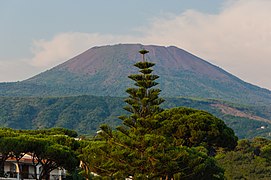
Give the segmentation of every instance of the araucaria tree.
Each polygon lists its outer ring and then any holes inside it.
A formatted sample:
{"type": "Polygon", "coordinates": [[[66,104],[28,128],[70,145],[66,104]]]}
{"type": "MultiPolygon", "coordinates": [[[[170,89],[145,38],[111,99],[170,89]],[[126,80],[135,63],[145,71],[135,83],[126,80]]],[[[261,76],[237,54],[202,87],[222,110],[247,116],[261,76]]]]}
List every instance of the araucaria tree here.
{"type": "MultiPolygon", "coordinates": [[[[142,54],[142,60],[134,65],[139,69],[139,74],[130,75],[129,78],[135,81],[135,88],[129,88],[125,91],[130,95],[125,101],[128,105],[123,108],[131,114],[119,117],[122,121],[123,125],[116,128],[116,130],[112,130],[108,125],[102,125],[96,140],[92,141],[88,146],[82,149],[82,154],[81,158],[88,168],[88,172],[93,172],[101,176],[122,179],[129,177],[133,179],[217,179],[223,179],[223,170],[218,167],[214,159],[206,154],[209,152],[202,146],[193,147],[186,146],[185,143],[176,143],[176,137],[167,133],[167,126],[171,127],[172,132],[175,125],[170,123],[170,117],[166,117],[165,111],[159,106],[164,100],[159,97],[160,89],[154,88],[158,83],[156,81],[160,76],[152,74],[152,67],[156,64],[146,61],[145,56],[149,51],[143,49],[138,52],[142,54]]],[[[175,124],[178,120],[174,119],[175,124]]],[[[219,134],[218,130],[215,134],[219,134]]],[[[181,142],[180,138],[177,142],[181,142]]],[[[183,118],[181,121],[185,121],[183,118]]]]}
{"type": "Polygon", "coordinates": [[[160,123],[153,116],[163,111],[159,106],[164,100],[159,97],[160,89],[152,88],[158,84],[155,80],[159,78],[159,76],[152,74],[152,68],[155,64],[145,60],[145,55],[149,52],[146,50],[141,50],[142,57],[142,61],[135,64],[135,67],[139,68],[140,74],[129,75],[129,78],[135,81],[136,88],[129,88],[125,91],[130,95],[125,101],[128,105],[124,109],[131,113],[129,116],[123,116],[119,117],[123,122],[123,126],[116,127],[118,131],[114,132],[106,125],[101,126],[102,131],[100,134],[104,139],[112,145],[110,149],[112,153],[108,153],[109,159],[112,163],[110,169],[112,170],[111,175],[117,177],[126,177],[131,176],[135,178],[150,178],[156,175],[157,168],[155,168],[157,159],[153,156],[155,152],[162,148],[163,149],[165,145],[165,138],[154,131],[160,127],[160,123]]]}

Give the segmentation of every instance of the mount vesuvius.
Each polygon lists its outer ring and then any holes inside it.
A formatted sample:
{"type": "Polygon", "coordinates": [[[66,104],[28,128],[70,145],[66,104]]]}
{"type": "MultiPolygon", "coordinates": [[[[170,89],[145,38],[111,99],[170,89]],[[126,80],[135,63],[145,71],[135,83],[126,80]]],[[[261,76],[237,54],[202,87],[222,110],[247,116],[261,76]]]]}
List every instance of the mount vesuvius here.
{"type": "Polygon", "coordinates": [[[126,76],[137,72],[133,64],[141,59],[140,54],[137,52],[143,48],[149,50],[147,60],[156,63],[154,67],[154,74],[160,75],[158,88],[162,90],[161,95],[165,97],[176,97],[185,96],[190,97],[219,99],[244,104],[271,105],[271,91],[253,85],[245,82],[216,66],[179,48],[172,46],[167,47],[151,45],[131,44],[118,44],[118,45],[94,47],[71,59],[66,62],[26,80],[20,82],[4,83],[0,83],[0,96],[62,96],[81,95],[85,94],[103,96],[127,96],[125,92],[126,88],[133,86],[132,82],[126,76]]]}

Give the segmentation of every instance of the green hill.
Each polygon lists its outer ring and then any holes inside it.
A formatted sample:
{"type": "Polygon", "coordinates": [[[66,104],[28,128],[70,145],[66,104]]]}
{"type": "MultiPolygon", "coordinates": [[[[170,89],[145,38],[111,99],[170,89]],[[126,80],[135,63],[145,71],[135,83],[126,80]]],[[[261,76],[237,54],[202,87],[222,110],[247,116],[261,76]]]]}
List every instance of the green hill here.
{"type": "MultiPolygon", "coordinates": [[[[106,123],[116,127],[120,122],[117,117],[126,113],[122,108],[124,105],[123,98],[88,96],[61,97],[0,97],[0,124],[4,127],[9,127],[17,129],[39,129],[55,127],[62,127],[75,130],[80,134],[94,134],[102,123],[106,123]]],[[[164,104],[164,108],[168,108],[180,106],[184,106],[208,111],[225,121],[228,126],[232,128],[240,138],[251,138],[259,135],[269,137],[271,117],[271,110],[260,108],[262,107],[244,106],[215,100],[211,100],[182,98],[167,98],[164,104]]]]}

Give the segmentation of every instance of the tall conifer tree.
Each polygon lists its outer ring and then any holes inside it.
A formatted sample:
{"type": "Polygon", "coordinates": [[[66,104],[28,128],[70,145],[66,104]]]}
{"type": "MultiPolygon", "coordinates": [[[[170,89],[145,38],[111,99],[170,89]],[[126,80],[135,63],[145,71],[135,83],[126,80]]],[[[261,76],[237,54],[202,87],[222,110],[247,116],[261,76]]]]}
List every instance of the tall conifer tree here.
{"type": "Polygon", "coordinates": [[[151,62],[146,61],[145,56],[149,51],[144,49],[138,52],[142,54],[142,61],[133,65],[138,68],[141,74],[135,74],[127,76],[134,81],[137,88],[129,88],[125,91],[129,94],[129,98],[124,101],[129,105],[124,107],[124,109],[133,114],[129,116],[123,116],[119,117],[123,122],[123,124],[134,130],[141,128],[145,129],[145,133],[156,127],[154,125],[151,118],[152,117],[163,110],[159,106],[164,100],[158,96],[161,90],[157,88],[158,89],[152,88],[158,84],[155,80],[160,76],[152,74],[152,68],[155,64],[151,62]]]}
{"type": "MultiPolygon", "coordinates": [[[[133,65],[139,69],[140,74],[135,74],[127,76],[135,82],[135,88],[129,88],[125,91],[130,95],[125,101],[128,105],[123,108],[132,114],[118,117],[123,121],[123,126],[116,127],[118,131],[114,134],[110,128],[106,125],[101,126],[102,131],[101,135],[114,145],[119,145],[112,151],[116,150],[122,154],[117,153],[117,155],[110,157],[114,162],[114,166],[127,171],[132,177],[143,178],[151,177],[155,170],[153,166],[155,163],[150,162],[155,159],[152,155],[153,151],[157,150],[158,146],[165,145],[161,142],[165,141],[165,137],[155,134],[155,130],[160,127],[160,123],[153,117],[164,110],[159,106],[164,100],[159,97],[160,89],[152,88],[158,84],[155,80],[160,76],[152,74],[152,67],[156,64],[146,61],[145,56],[149,51],[144,49],[138,52],[142,55],[142,60],[133,65]],[[124,163],[121,163],[115,160],[115,158],[122,159],[124,163]],[[156,150],[152,147],[157,147],[156,150]],[[124,158],[128,156],[130,158],[124,158]]],[[[124,177],[128,175],[124,173],[124,177]]],[[[121,173],[119,170],[117,173],[121,173]]]]}
{"type": "Polygon", "coordinates": [[[119,117],[123,122],[122,126],[117,127],[117,131],[113,131],[108,125],[102,125],[101,130],[98,137],[102,137],[102,141],[95,141],[85,149],[92,156],[88,161],[90,166],[90,170],[102,176],[107,176],[119,179],[123,179],[130,176],[134,179],[171,179],[175,176],[184,178],[184,179],[192,177],[206,179],[212,179],[214,173],[220,177],[221,170],[216,165],[213,159],[208,157],[205,153],[200,152],[195,148],[191,148],[184,146],[177,146],[169,140],[170,136],[165,135],[162,130],[164,128],[162,122],[167,118],[162,118],[161,113],[164,110],[159,106],[164,100],[159,97],[160,89],[154,88],[158,83],[156,81],[160,76],[152,74],[152,67],[156,64],[146,61],[145,56],[149,51],[143,49],[138,53],[142,54],[142,60],[133,65],[138,68],[140,73],[128,76],[135,82],[135,88],[129,88],[125,91],[130,95],[125,101],[128,105],[123,108],[131,114],[119,117]]]}

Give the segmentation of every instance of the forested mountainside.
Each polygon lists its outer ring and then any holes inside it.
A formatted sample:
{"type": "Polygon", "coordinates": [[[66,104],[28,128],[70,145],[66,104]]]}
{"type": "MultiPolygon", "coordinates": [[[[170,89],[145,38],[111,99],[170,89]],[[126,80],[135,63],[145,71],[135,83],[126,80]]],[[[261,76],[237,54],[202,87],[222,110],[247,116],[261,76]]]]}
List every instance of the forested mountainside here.
{"type": "Polygon", "coordinates": [[[184,96],[189,97],[210,98],[224,100],[242,104],[261,105],[271,105],[271,91],[247,83],[232,75],[220,68],[211,64],[208,62],[183,50],[173,46],[167,47],[151,45],[131,44],[119,44],[119,45],[95,47],[88,50],[64,63],[24,81],[11,83],[0,83],[0,96],[34,96],[38,97],[47,96],[93,95],[104,96],[115,96],[122,97],[126,96],[125,91],[126,87],[131,87],[131,81],[126,77],[136,72],[132,65],[141,59],[138,50],[144,48],[150,51],[147,57],[148,61],[156,63],[154,70],[160,77],[158,81],[160,83],[159,87],[162,91],[162,97],[177,97],[184,96]]]}
{"type": "MultiPolygon", "coordinates": [[[[4,127],[9,127],[17,129],[39,129],[55,127],[62,127],[75,130],[81,134],[94,135],[101,124],[106,123],[114,127],[120,123],[120,121],[117,117],[126,113],[122,108],[125,104],[123,98],[109,97],[88,96],[61,97],[0,97],[0,124],[4,127]]],[[[167,98],[163,105],[164,108],[169,108],[183,106],[204,110],[215,115],[225,121],[226,124],[233,129],[239,138],[251,138],[257,136],[269,137],[271,118],[271,110],[260,107],[246,106],[214,100],[183,98],[167,98]]]]}

